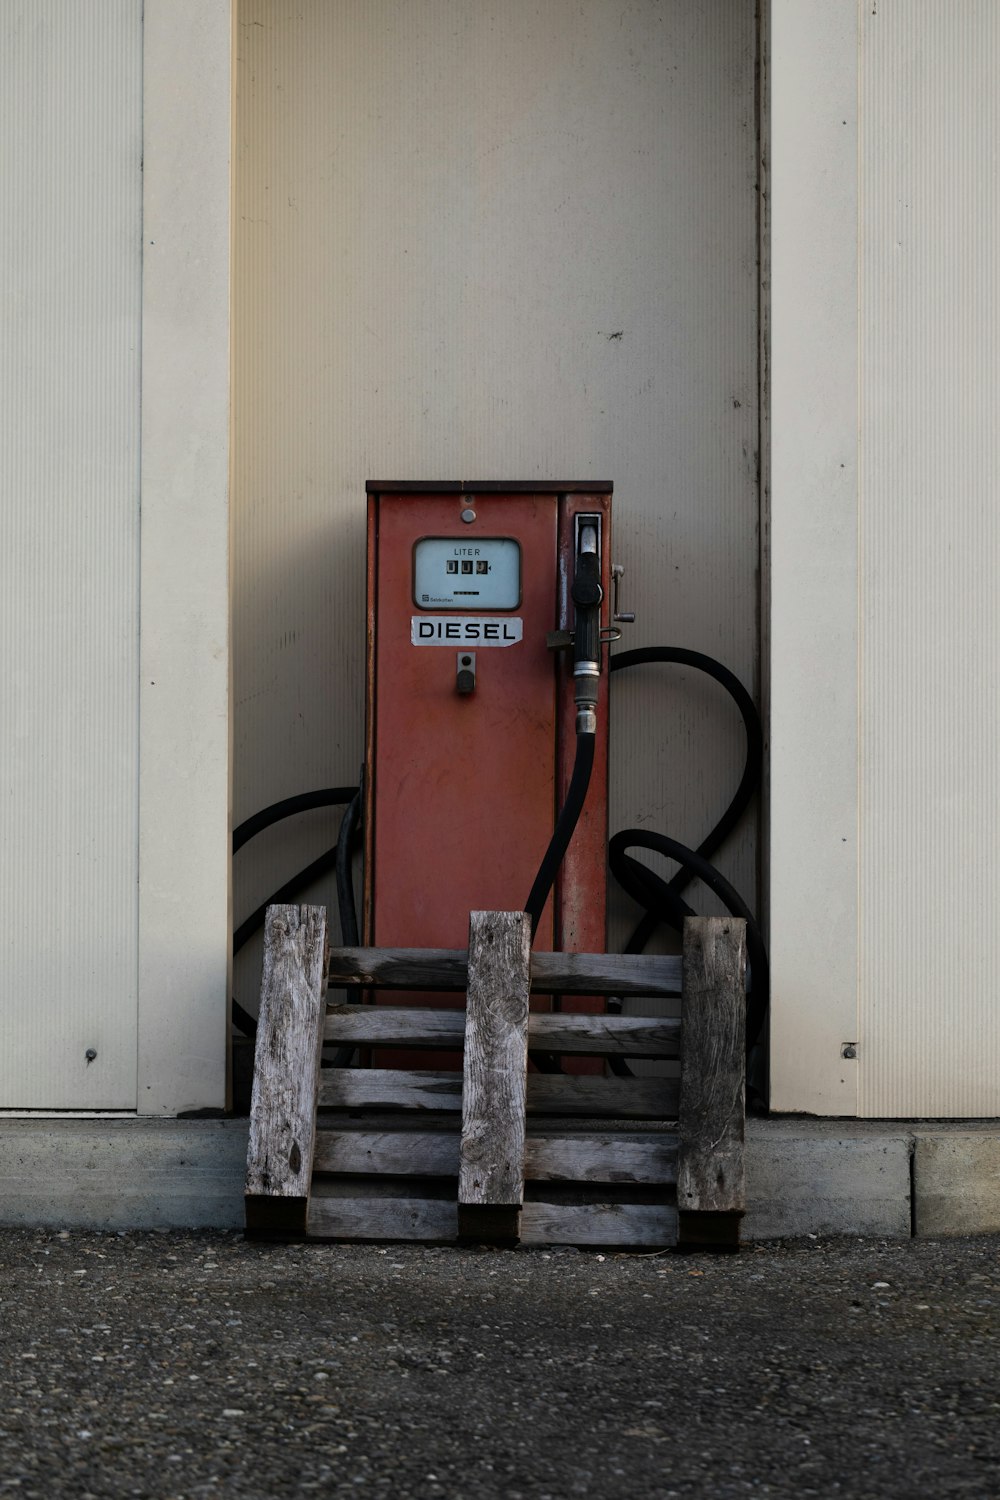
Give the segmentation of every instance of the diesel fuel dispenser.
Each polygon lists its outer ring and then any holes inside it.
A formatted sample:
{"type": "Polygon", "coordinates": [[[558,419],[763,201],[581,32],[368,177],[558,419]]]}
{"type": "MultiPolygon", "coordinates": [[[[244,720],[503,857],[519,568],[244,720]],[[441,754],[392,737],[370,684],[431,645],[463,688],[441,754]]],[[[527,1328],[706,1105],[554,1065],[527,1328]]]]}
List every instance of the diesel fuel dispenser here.
{"type": "Polygon", "coordinates": [[[369,946],[462,948],[466,940],[469,909],[523,909],[572,777],[578,734],[589,737],[592,768],[589,794],[535,926],[536,947],[601,952],[605,947],[608,704],[604,645],[611,632],[611,484],[394,484],[368,483],[368,653],[365,812],[364,941],[369,946]]]}
{"type": "MultiPolygon", "coordinates": [[[[346,804],[337,845],[269,898],[235,931],[235,950],[262,924],[268,904],[291,901],[330,869],[336,870],[342,944],[348,946],[461,949],[466,943],[470,910],[528,912],[536,948],[573,952],[605,952],[608,871],[636,903],[638,917],[625,951],[640,953],[660,925],[679,931],[691,909],[684,894],[695,878],[707,885],[731,914],[746,919],[750,982],[747,1017],[751,1096],[761,1099],[759,1043],[767,1005],[767,958],[759,926],[747,905],[710,861],[740,820],[759,784],[762,758],[761,722],[747,690],[726,667],[700,652],[673,645],[612,652],[621,624],[635,618],[618,610],[619,569],[612,564],[612,483],[531,480],[520,482],[368,482],[366,737],[361,787],[322,788],[268,807],[234,830],[234,852],[264,827],[310,808],[346,804]],[[609,683],[621,669],[681,665],[706,673],[724,688],[740,712],[746,736],[746,760],[739,786],[724,812],[696,849],[649,829],[625,829],[608,840],[609,683]],[[351,856],[359,837],[364,853],[362,921],[356,918],[351,856]],[[677,868],[660,874],[630,851],[649,850],[677,868]]],[[[600,1010],[621,1004],[612,998],[563,998],[563,1009],[600,1010]]],[[[370,1059],[342,1048],[327,1064],[362,1065],[370,1059]]],[[[462,1004],[455,996],[413,996],[411,1004],[462,1004]]],[[[234,1024],[251,1032],[254,1020],[234,1002],[234,1024]]],[[[536,1066],[561,1069],[559,1059],[535,1057],[536,1066]]],[[[604,1067],[599,1060],[566,1066],[604,1067]]]]}

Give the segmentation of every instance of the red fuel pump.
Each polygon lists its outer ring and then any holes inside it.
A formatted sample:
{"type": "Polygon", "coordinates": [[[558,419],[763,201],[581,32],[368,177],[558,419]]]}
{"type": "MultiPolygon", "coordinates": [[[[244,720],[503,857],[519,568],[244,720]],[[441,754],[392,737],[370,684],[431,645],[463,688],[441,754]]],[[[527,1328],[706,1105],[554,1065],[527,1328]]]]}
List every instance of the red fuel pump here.
{"type": "MultiPolygon", "coordinates": [[[[611,631],[611,483],[372,483],[368,490],[368,671],[365,800],[364,942],[370,946],[460,948],[466,945],[469,909],[522,909],[569,787],[575,756],[578,687],[592,700],[593,768],[586,802],[535,929],[535,946],[566,951],[605,951],[608,692],[598,690],[603,640],[611,631]],[[593,584],[593,667],[581,676],[569,645],[577,611],[572,595],[582,563],[593,584]]],[[[582,998],[564,1008],[601,1008],[602,1002],[582,998]]],[[[462,1004],[457,996],[435,1002],[462,1004]]]]}
{"type": "MultiPolygon", "coordinates": [[[[364,942],[372,946],[464,947],[470,909],[522,909],[569,785],[576,748],[573,656],[551,639],[574,628],[572,589],[584,545],[595,576],[599,633],[609,633],[611,483],[390,483],[368,482],[368,677],[365,800],[364,942]]],[[[536,931],[536,946],[571,951],[605,950],[608,694],[596,693],[594,764],[587,800],[536,931]]]]}

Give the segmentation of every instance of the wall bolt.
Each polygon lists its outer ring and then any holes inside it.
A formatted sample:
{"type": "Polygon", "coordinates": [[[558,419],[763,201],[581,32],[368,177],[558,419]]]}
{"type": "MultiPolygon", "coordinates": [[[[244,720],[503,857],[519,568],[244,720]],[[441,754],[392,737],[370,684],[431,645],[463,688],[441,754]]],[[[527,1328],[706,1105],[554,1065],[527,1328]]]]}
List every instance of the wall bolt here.
{"type": "Polygon", "coordinates": [[[841,1048],[841,1058],[847,1060],[853,1060],[857,1058],[857,1044],[854,1042],[845,1042],[841,1048]]]}
{"type": "Polygon", "coordinates": [[[85,1055],[86,1061],[88,1065],[97,1058],[97,1053],[95,1049],[91,1047],[86,1050],[85,1055]]]}

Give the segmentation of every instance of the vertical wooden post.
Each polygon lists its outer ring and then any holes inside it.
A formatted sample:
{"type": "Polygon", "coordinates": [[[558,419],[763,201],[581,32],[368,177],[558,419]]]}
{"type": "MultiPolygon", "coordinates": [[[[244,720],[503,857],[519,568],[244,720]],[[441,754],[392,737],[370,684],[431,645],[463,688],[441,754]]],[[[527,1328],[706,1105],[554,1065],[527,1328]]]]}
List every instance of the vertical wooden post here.
{"type": "Polygon", "coordinates": [[[316,1104],[326,1004],[327,964],[326,909],[320,906],[270,906],[266,917],[261,1000],[256,1041],[245,1195],[247,1233],[291,1235],[304,1234],[315,1139],[316,1104]]]}
{"type": "Polygon", "coordinates": [[[745,1208],[745,1174],[744,1151],[746,923],[741,918],[685,918],[683,940],[681,1075],[677,1196],[679,1219],[679,1244],[683,1247],[738,1247],[739,1224],[745,1208]]]}
{"type": "Polygon", "coordinates": [[[458,1210],[459,1237],[510,1243],[519,1239],[523,1188],[527,1062],[527,1033],[531,940],[530,919],[522,912],[473,912],[470,919],[458,1210]]]}

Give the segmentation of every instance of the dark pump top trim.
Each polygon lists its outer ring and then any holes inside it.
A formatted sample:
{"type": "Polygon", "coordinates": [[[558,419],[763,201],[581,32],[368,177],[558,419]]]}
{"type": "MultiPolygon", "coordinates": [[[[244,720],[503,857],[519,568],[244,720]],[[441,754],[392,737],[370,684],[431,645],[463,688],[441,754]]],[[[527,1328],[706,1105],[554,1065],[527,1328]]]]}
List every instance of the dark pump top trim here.
{"type": "Polygon", "coordinates": [[[368,494],[489,494],[493,495],[512,494],[609,494],[613,492],[613,482],[604,480],[580,481],[529,480],[525,481],[384,481],[368,480],[365,487],[368,494]]]}

